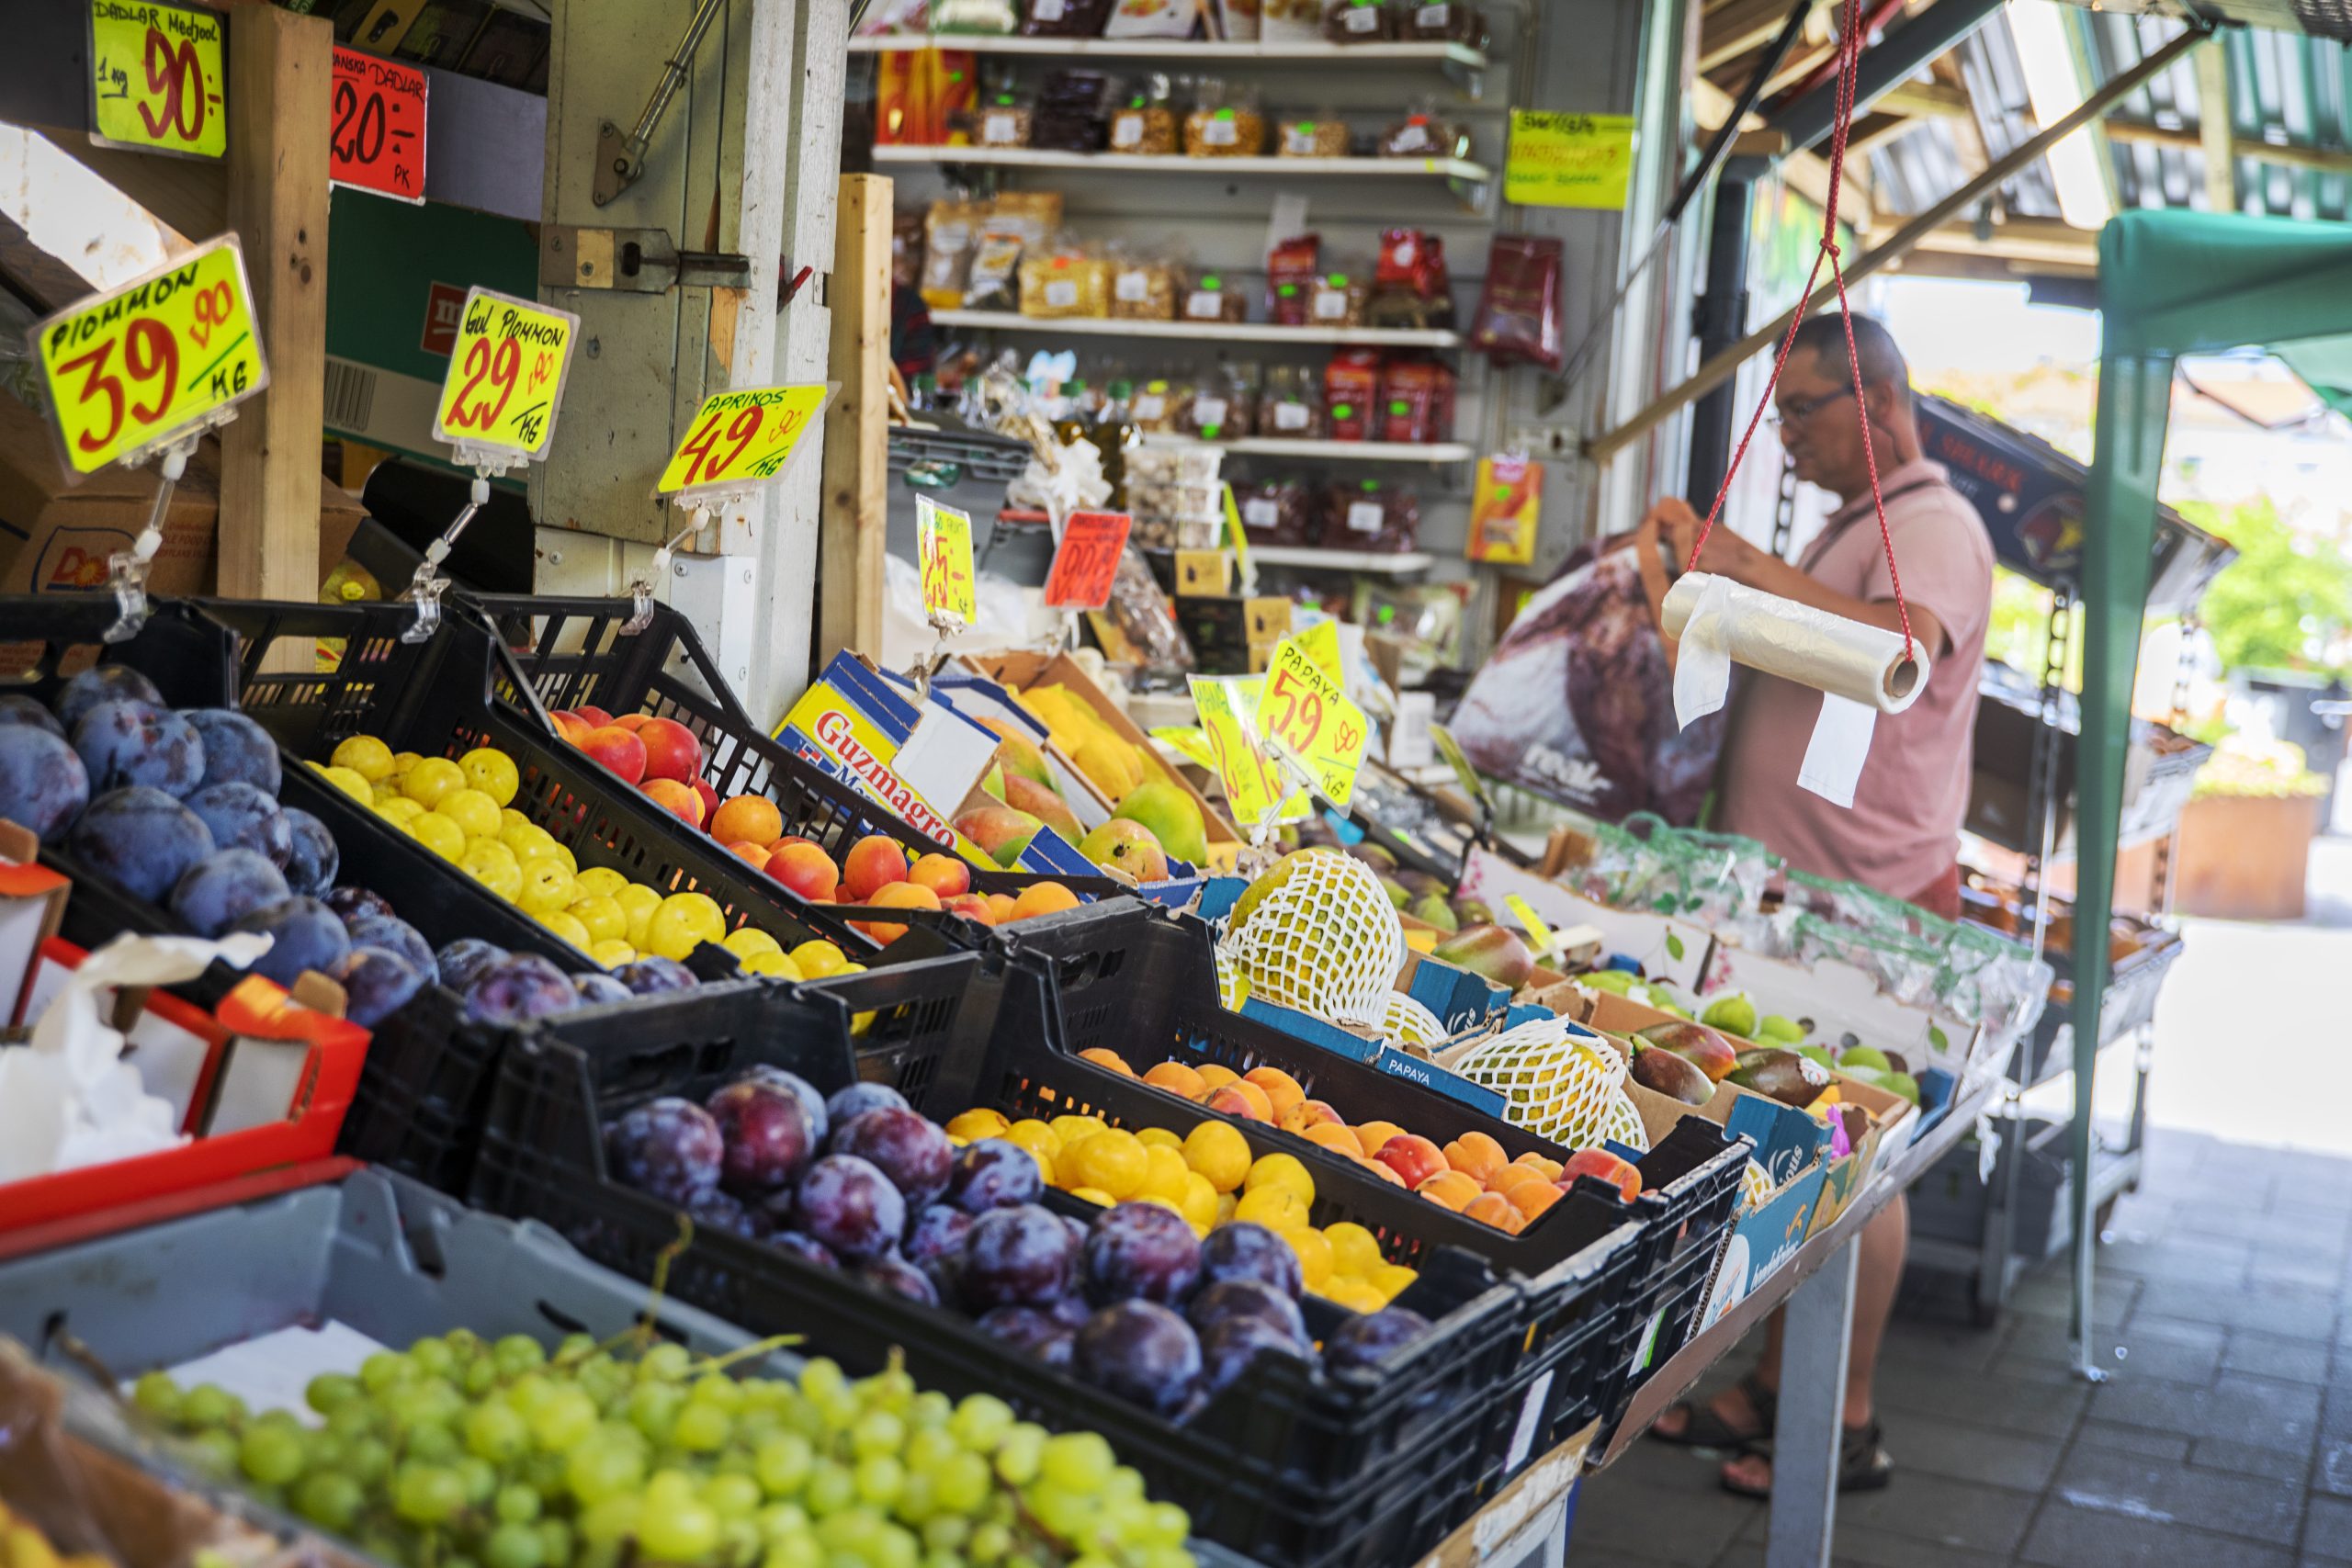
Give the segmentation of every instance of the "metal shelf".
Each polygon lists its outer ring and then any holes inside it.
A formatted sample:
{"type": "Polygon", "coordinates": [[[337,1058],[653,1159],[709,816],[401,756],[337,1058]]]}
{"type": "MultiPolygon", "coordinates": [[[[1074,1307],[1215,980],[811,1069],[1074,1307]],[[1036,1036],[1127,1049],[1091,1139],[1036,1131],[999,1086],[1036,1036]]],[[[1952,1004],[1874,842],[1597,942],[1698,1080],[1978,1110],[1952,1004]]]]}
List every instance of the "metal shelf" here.
{"type": "Polygon", "coordinates": [[[1488,166],[1466,160],[1429,158],[1233,156],[1222,157],[1068,152],[1027,148],[881,144],[872,148],[875,162],[1097,170],[1136,173],[1170,173],[1214,175],[1261,175],[1303,177],[1432,177],[1483,186],[1493,177],[1488,166]]]}
{"type": "Polygon", "coordinates": [[[1426,570],[1433,564],[1433,557],[1422,552],[1376,552],[1304,547],[1252,546],[1250,550],[1250,558],[1262,565],[1296,567],[1404,576],[1426,570]]]}
{"type": "Polygon", "coordinates": [[[1289,439],[1268,437],[1239,438],[1220,442],[1195,442],[1178,437],[1154,435],[1146,437],[1146,446],[1211,446],[1229,454],[1295,457],[1308,459],[1364,462],[1443,463],[1467,461],[1476,456],[1475,447],[1457,442],[1426,444],[1289,439]]]}
{"type": "Polygon", "coordinates": [[[1229,343],[1301,344],[1438,348],[1456,348],[1462,342],[1459,333],[1439,329],[1293,327],[1263,322],[1233,323],[1216,321],[1166,321],[1086,317],[1031,317],[1016,312],[955,309],[931,311],[931,319],[936,325],[993,331],[1229,343]]]}
{"type": "Polygon", "coordinates": [[[1488,65],[1487,54],[1464,43],[1409,41],[1347,45],[1317,40],[1267,42],[1155,39],[1034,38],[1013,36],[901,34],[852,39],[850,53],[903,52],[935,47],[987,54],[1183,61],[1223,63],[1260,62],[1399,64],[1428,63],[1449,71],[1483,72],[1488,65]]]}

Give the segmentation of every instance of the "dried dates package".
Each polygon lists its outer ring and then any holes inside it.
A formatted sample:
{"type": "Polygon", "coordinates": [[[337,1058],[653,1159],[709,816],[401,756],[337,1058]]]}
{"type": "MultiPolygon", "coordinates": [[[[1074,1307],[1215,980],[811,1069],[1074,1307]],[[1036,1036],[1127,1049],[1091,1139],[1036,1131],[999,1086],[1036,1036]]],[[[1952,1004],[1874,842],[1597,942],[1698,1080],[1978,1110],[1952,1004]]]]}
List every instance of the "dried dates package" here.
{"type": "Polygon", "coordinates": [[[1483,293],[1471,333],[1472,344],[1498,365],[1525,363],[1557,372],[1564,362],[1560,300],[1563,248],[1557,238],[1500,233],[1492,240],[1483,293]]]}

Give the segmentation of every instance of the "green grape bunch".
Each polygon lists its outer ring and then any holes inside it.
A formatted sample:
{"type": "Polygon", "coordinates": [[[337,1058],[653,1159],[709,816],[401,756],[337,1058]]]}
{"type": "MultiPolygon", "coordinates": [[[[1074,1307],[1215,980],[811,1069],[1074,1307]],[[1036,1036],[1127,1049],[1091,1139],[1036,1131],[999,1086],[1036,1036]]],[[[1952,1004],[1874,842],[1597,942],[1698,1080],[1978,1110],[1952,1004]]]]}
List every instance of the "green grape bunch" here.
{"type": "Polygon", "coordinates": [[[570,1337],[551,1355],[526,1335],[490,1341],[462,1329],[367,1358],[355,1375],[326,1373],[311,1380],[304,1398],[324,1426],[305,1426],[289,1410],[254,1412],[211,1383],[183,1389],[162,1371],[137,1380],[133,1404],[181,1441],[199,1466],[401,1568],[630,1568],[645,1562],[717,1568],[1192,1568],[1186,1511],[1148,1496],[1142,1478],[1095,1432],[1048,1433],[989,1393],[957,1400],[919,1388],[900,1365],[854,1381],[831,1359],[811,1359],[794,1379],[732,1375],[730,1367],[775,1348],[768,1341],[723,1357],[698,1359],[682,1345],[570,1337]]]}

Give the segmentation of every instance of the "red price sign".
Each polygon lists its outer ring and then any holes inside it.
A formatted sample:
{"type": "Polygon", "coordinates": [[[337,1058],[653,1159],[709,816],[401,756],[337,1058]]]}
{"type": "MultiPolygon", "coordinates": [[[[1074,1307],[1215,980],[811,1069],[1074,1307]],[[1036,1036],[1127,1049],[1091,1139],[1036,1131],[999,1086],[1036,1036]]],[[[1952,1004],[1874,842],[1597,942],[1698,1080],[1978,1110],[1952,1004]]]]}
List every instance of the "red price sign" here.
{"type": "Polygon", "coordinates": [[[333,52],[329,175],[334,183],[418,205],[424,200],[427,79],[423,69],[337,46],[333,52]]]}
{"type": "Polygon", "coordinates": [[[1045,586],[1043,601],[1047,609],[1091,610],[1105,607],[1132,525],[1132,516],[1124,513],[1079,512],[1068,519],[1045,586]]]}

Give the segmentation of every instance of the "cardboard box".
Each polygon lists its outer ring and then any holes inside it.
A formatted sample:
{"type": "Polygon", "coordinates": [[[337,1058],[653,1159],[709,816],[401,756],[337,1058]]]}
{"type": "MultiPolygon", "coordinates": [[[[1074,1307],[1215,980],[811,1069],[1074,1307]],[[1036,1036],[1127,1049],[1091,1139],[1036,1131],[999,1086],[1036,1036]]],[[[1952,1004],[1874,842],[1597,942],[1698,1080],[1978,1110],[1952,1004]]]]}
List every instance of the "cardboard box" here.
{"type": "Polygon", "coordinates": [[[1705,1303],[1691,1329],[1694,1336],[1709,1328],[1790,1258],[1811,1233],[1812,1222],[1826,1177],[1826,1167],[1818,1160],[1797,1178],[1782,1185],[1769,1201],[1736,1223],[1719,1258],[1705,1303]]]}
{"type": "MultiPolygon", "coordinates": [[[[103,591],[111,554],[130,548],[150,516],[160,480],[153,464],[133,470],[113,466],[74,484],[55,454],[53,438],[42,415],[13,398],[0,393],[0,590],[13,594],[103,591]]],[[[185,597],[215,592],[216,530],[220,505],[218,444],[209,439],[200,445],[164,513],[163,544],[149,570],[148,587],[159,596],[185,597]]],[[[358,500],[320,476],[320,581],[342,559],[364,511],[358,500]]]]}
{"type": "Polygon", "coordinates": [[[1620,910],[1587,898],[1558,884],[1521,869],[1482,847],[1472,847],[1458,891],[1461,897],[1476,898],[1499,911],[1513,894],[1521,897],[1554,930],[1588,926],[1598,931],[1605,950],[1637,960],[1645,973],[1695,996],[1700,989],[1714,939],[1710,931],[1697,924],[1645,912],[1620,910]]]}
{"type": "Polygon", "coordinates": [[[1913,1069],[1939,1066],[1965,1080],[1971,1067],[1998,1045],[1983,1029],[1897,1001],[1881,991],[1873,976],[1837,960],[1823,960],[1808,967],[1790,961],[1767,957],[1728,942],[1718,944],[1708,962],[1704,992],[1746,991],[1761,1015],[1777,1014],[1796,1021],[1804,1031],[1804,1042],[1840,1049],[1858,1043],[1901,1053],[1913,1069]]]}

